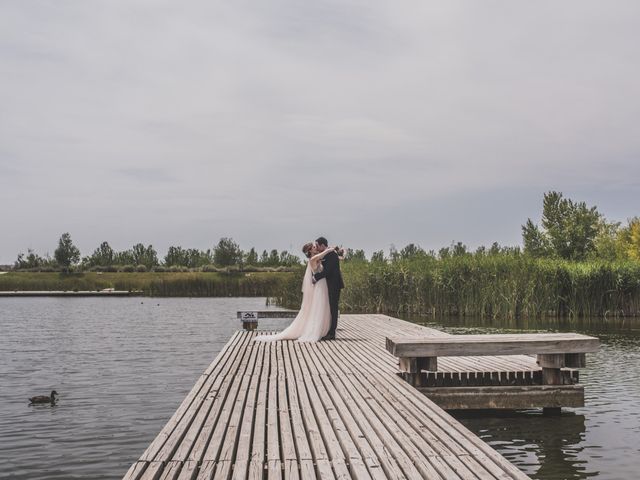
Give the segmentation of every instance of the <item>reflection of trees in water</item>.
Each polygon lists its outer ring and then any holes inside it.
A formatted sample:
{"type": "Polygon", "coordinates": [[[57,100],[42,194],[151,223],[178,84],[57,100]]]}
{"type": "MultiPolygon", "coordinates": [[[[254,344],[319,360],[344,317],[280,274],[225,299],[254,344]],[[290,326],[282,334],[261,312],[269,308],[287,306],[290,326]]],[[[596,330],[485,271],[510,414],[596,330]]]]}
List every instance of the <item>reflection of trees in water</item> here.
{"type": "Polygon", "coordinates": [[[561,479],[583,479],[595,476],[599,472],[589,472],[585,461],[578,458],[584,440],[585,426],[585,416],[566,411],[560,416],[544,416],[538,412],[490,411],[457,411],[452,414],[466,426],[533,478],[542,480],[561,479]],[[537,461],[531,462],[533,456],[537,457],[537,461]]]}

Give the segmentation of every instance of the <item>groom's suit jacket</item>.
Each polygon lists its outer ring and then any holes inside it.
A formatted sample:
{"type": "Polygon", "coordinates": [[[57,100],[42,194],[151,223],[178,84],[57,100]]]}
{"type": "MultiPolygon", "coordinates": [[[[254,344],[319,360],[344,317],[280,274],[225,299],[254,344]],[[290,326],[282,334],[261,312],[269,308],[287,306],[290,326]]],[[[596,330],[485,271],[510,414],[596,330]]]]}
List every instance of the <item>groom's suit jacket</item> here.
{"type": "Polygon", "coordinates": [[[322,260],[323,270],[313,275],[316,281],[326,277],[328,289],[332,291],[340,290],[344,288],[344,284],[340,269],[340,263],[338,254],[334,251],[325,256],[322,260]]]}

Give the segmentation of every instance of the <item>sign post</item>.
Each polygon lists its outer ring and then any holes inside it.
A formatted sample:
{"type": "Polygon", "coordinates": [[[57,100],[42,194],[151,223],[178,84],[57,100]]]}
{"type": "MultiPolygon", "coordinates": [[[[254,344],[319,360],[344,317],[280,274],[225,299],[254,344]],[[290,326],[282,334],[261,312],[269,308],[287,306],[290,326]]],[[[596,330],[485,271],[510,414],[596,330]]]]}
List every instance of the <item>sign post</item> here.
{"type": "Polygon", "coordinates": [[[251,331],[256,329],[258,324],[258,316],[259,316],[257,311],[241,311],[239,316],[242,323],[244,329],[251,331]]]}

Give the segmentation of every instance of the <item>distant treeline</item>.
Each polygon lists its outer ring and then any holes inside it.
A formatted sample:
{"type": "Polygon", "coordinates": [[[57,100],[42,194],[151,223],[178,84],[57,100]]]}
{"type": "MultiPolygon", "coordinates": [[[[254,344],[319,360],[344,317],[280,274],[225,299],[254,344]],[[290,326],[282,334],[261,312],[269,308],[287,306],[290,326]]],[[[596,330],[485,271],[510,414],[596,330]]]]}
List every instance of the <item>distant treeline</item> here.
{"type": "Polygon", "coordinates": [[[131,249],[115,252],[106,240],[90,255],[82,257],[80,251],[74,244],[69,233],[63,233],[59,240],[52,259],[47,253],[43,257],[29,249],[26,254],[20,253],[14,265],[14,270],[49,272],[56,271],[73,272],[93,271],[106,272],[164,272],[197,271],[210,272],[227,271],[282,271],[301,264],[299,257],[286,251],[264,250],[260,256],[253,247],[245,253],[233,239],[224,237],[212,249],[202,250],[177,246],[171,246],[164,257],[160,260],[157,252],[152,245],[136,244],[131,249]]]}
{"type": "MultiPolygon", "coordinates": [[[[414,243],[400,249],[378,250],[368,257],[363,250],[347,249],[343,265],[346,286],[341,299],[341,311],[495,316],[510,317],[621,316],[640,315],[640,218],[634,216],[624,224],[608,221],[596,208],[565,198],[558,191],[544,194],[541,220],[538,225],[529,219],[522,226],[522,246],[509,247],[496,244],[471,250],[459,241],[441,249],[427,251],[414,243]]],[[[61,237],[53,259],[40,257],[32,252],[18,257],[15,266],[17,270],[50,268],[68,272],[97,271],[199,271],[198,275],[184,276],[155,275],[146,278],[144,291],[150,294],[195,296],[244,295],[248,288],[256,295],[270,296],[283,306],[297,309],[300,304],[300,284],[304,270],[300,258],[287,252],[265,251],[259,256],[253,248],[245,253],[231,238],[222,238],[213,249],[204,251],[171,247],[161,262],[153,247],[139,244],[124,252],[114,252],[106,242],[83,259],[67,233],[61,237]],[[261,270],[293,272],[284,274],[264,273],[264,277],[236,274],[261,270]],[[208,272],[226,272],[210,278],[208,272]]],[[[24,273],[0,275],[0,288],[13,289],[11,282],[24,273]]],[[[137,288],[122,276],[113,278],[108,286],[120,286],[124,289],[137,288]]],[[[32,282],[37,282],[38,275],[33,275],[32,282]]]]}

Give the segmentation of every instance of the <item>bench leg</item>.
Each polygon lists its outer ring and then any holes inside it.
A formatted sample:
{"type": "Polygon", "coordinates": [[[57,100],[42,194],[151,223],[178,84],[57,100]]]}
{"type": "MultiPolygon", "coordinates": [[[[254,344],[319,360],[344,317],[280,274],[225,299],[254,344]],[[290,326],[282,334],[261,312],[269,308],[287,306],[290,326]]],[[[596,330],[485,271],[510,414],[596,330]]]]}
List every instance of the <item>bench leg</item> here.
{"type": "Polygon", "coordinates": [[[437,357],[399,357],[399,368],[401,372],[412,373],[418,373],[423,370],[432,371],[437,371],[437,357]]]}

